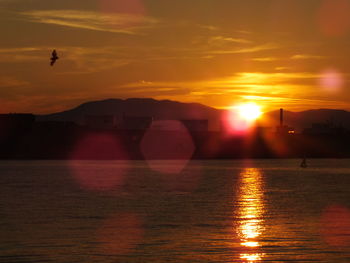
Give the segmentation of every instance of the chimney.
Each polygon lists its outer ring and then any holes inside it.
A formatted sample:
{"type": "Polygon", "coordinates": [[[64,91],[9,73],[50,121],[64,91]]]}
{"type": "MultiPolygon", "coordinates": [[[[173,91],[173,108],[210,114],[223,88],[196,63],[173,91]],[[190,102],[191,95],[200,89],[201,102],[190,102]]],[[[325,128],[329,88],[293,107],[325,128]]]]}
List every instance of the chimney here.
{"type": "Polygon", "coordinates": [[[280,112],[280,127],[283,127],[284,118],[283,114],[283,110],[281,107],[280,112]]]}

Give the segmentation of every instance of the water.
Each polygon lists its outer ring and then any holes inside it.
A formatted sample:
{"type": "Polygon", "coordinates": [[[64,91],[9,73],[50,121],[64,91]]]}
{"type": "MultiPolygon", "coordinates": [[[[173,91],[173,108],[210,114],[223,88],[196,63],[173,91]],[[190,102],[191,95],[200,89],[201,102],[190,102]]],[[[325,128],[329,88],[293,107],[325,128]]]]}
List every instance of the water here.
{"type": "Polygon", "coordinates": [[[237,161],[226,160],[222,161],[193,161],[179,174],[165,173],[184,163],[163,161],[155,162],[150,166],[144,161],[73,161],[0,161],[0,262],[201,262],[350,262],[350,160],[308,160],[309,168],[299,168],[300,160],[271,160],[237,161]]]}

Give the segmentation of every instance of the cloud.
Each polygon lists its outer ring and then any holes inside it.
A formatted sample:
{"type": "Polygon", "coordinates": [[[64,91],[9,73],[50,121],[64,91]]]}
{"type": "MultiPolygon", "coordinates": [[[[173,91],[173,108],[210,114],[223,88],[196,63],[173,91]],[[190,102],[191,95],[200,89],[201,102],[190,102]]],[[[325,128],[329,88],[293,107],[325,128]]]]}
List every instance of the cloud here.
{"type": "MultiPolygon", "coordinates": [[[[64,68],[60,68],[64,70],[56,72],[56,74],[83,74],[103,71],[104,70],[129,64],[133,61],[136,61],[136,57],[133,59],[122,54],[126,53],[125,48],[119,47],[101,47],[97,48],[93,47],[82,47],[62,46],[57,48],[58,56],[60,57],[59,64],[66,63],[64,68]]],[[[34,62],[46,63],[48,65],[50,56],[52,51],[52,47],[23,47],[21,48],[0,48],[0,62],[5,63],[34,62]]]]}
{"type": "MultiPolygon", "coordinates": [[[[286,105],[289,100],[292,104],[294,97],[300,98],[299,106],[304,99],[314,102],[314,99],[319,93],[316,88],[317,85],[315,80],[319,78],[320,74],[305,72],[296,72],[288,73],[274,72],[270,73],[254,72],[240,72],[228,77],[208,80],[204,81],[172,82],[143,81],[126,84],[123,87],[130,90],[143,88],[143,94],[147,94],[148,90],[177,89],[185,89],[191,91],[189,96],[194,101],[200,101],[205,104],[212,105],[216,100],[216,106],[224,107],[228,107],[238,100],[250,100],[259,101],[267,105],[271,108],[273,104],[282,103],[286,105]]],[[[181,98],[177,97],[174,99],[186,100],[186,98],[181,98]]]]}
{"type": "Polygon", "coordinates": [[[28,85],[29,83],[25,81],[19,80],[15,78],[7,76],[0,76],[0,88],[4,88],[15,87],[28,85]]]}
{"type": "MultiPolygon", "coordinates": [[[[18,79],[11,76],[0,76],[0,99],[4,101],[14,99],[18,97],[19,96],[23,96],[26,92],[27,91],[30,84],[29,82],[18,79]]],[[[3,106],[1,102],[0,105],[1,105],[0,110],[4,109],[3,108],[3,106]]]]}
{"type": "Polygon", "coordinates": [[[11,63],[34,61],[44,60],[46,58],[44,57],[39,55],[39,53],[44,50],[40,48],[0,48],[0,62],[11,63]]]}
{"type": "Polygon", "coordinates": [[[248,47],[232,49],[217,50],[213,50],[208,52],[210,54],[220,55],[231,54],[236,54],[253,53],[270,50],[280,49],[281,47],[280,45],[272,43],[268,43],[266,44],[248,47]]]}
{"type": "Polygon", "coordinates": [[[27,52],[40,51],[43,49],[40,47],[23,47],[19,48],[0,48],[0,54],[3,53],[12,53],[23,52],[27,52]]]}
{"type": "Polygon", "coordinates": [[[59,73],[60,74],[84,74],[89,73],[100,72],[109,69],[122,66],[131,63],[133,59],[126,57],[121,57],[121,50],[117,48],[113,47],[102,47],[98,48],[90,47],[62,47],[60,50],[62,58],[73,63],[74,67],[59,73]]]}
{"type": "Polygon", "coordinates": [[[259,95],[261,96],[247,95],[242,95],[241,98],[246,101],[254,101],[259,104],[264,105],[268,105],[268,110],[280,109],[281,105],[289,110],[294,111],[298,111],[308,109],[313,109],[320,108],[320,106],[327,108],[333,108],[335,109],[340,108],[344,109],[348,107],[348,102],[344,101],[325,99],[327,98],[318,98],[314,99],[307,96],[299,96],[299,98],[292,97],[287,94],[283,94],[278,96],[271,96],[265,95],[267,96],[259,95]]]}
{"type": "Polygon", "coordinates": [[[263,62],[270,62],[279,60],[278,58],[272,57],[261,57],[257,58],[253,58],[252,61],[263,62]]]}
{"type": "Polygon", "coordinates": [[[290,58],[293,60],[299,60],[314,59],[325,59],[329,57],[323,56],[314,55],[302,54],[296,54],[298,55],[294,55],[290,58]]]}
{"type": "Polygon", "coordinates": [[[219,29],[218,27],[211,25],[206,25],[198,24],[198,27],[206,30],[213,31],[218,31],[219,29]]]}
{"type": "Polygon", "coordinates": [[[252,42],[252,41],[242,38],[236,38],[220,36],[215,36],[213,37],[212,37],[208,40],[209,44],[216,45],[221,45],[229,43],[249,44],[253,43],[252,42]]]}
{"type": "Polygon", "coordinates": [[[139,34],[140,29],[144,28],[151,27],[158,23],[157,19],[140,15],[122,13],[104,13],[92,11],[64,10],[35,10],[31,11],[21,12],[20,14],[30,21],[38,23],[51,24],[68,27],[91,30],[98,31],[129,34],[139,34]]]}
{"type": "Polygon", "coordinates": [[[280,71],[289,70],[290,68],[291,67],[279,66],[277,67],[275,67],[276,72],[277,71],[280,71]]]}
{"type": "MultiPolygon", "coordinates": [[[[276,94],[281,92],[285,93],[293,90],[297,90],[296,87],[300,87],[304,85],[304,88],[310,86],[306,81],[316,79],[321,76],[318,74],[304,72],[298,73],[272,73],[250,72],[240,72],[229,77],[202,81],[176,82],[171,82],[143,81],[126,84],[124,87],[134,88],[147,87],[151,88],[182,87],[188,88],[193,92],[201,93],[199,92],[208,92],[208,91],[217,93],[228,94],[240,92],[249,93],[269,93],[276,94]],[[297,79],[302,83],[294,83],[297,79]]],[[[305,92],[305,88],[301,91],[305,92]]]]}

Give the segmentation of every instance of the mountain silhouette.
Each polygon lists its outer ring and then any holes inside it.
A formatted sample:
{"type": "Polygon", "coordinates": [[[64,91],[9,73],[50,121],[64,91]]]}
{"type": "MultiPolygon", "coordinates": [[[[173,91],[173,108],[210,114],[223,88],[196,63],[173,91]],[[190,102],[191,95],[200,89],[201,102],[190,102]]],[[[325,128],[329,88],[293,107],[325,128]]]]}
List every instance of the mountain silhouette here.
{"type": "MultiPolygon", "coordinates": [[[[84,103],[75,108],[66,111],[45,115],[36,115],[37,121],[68,121],[80,124],[84,123],[85,116],[90,115],[97,115],[135,116],[153,117],[156,120],[160,120],[173,119],[177,120],[190,119],[209,119],[209,129],[216,130],[220,129],[221,117],[225,110],[221,110],[217,109],[197,103],[185,103],[168,100],[157,100],[149,98],[132,98],[128,99],[109,99],[98,101],[93,101],[84,103]]],[[[344,110],[326,109],[317,109],[298,112],[284,111],[284,116],[285,124],[293,127],[300,131],[304,128],[311,127],[312,123],[320,123],[331,122],[335,125],[342,125],[343,127],[350,128],[350,112],[344,110]]],[[[275,111],[266,112],[259,122],[259,125],[273,127],[279,125],[279,109],[275,111]]]]}
{"type": "MultiPolygon", "coordinates": [[[[301,131],[305,128],[311,127],[312,123],[331,123],[336,126],[341,126],[350,129],[350,112],[344,110],[330,109],[316,109],[314,110],[309,110],[298,112],[284,111],[284,124],[288,125],[297,129],[297,131],[301,131]]],[[[279,114],[280,114],[279,110],[264,113],[264,120],[260,123],[265,126],[275,126],[279,125],[279,114]]]]}
{"type": "Polygon", "coordinates": [[[82,104],[75,108],[66,111],[45,115],[38,115],[36,119],[39,121],[69,121],[77,123],[84,123],[85,116],[90,115],[114,115],[122,117],[123,116],[152,117],[156,120],[166,120],[173,119],[177,120],[190,119],[209,119],[214,130],[218,128],[221,111],[198,103],[184,103],[168,100],[158,100],[147,98],[131,98],[129,99],[109,99],[98,101],[87,102],[82,104]]]}

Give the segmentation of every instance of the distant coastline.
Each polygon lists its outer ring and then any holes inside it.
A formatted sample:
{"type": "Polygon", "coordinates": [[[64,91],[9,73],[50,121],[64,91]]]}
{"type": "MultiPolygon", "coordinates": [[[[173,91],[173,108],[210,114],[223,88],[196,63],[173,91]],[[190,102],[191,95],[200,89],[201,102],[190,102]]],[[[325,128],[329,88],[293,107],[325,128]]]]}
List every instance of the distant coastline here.
{"type": "Polygon", "coordinates": [[[128,159],[132,160],[153,159],[231,159],[254,158],[301,158],[305,156],[309,158],[350,158],[350,132],[347,125],[350,120],[350,112],[335,110],[317,110],[294,114],[289,112],[285,113],[285,124],[278,124],[279,116],[277,111],[268,115],[274,126],[269,127],[259,124],[248,132],[243,134],[229,134],[224,130],[215,130],[211,129],[212,118],[220,120],[220,111],[198,104],[190,104],[168,101],[158,101],[150,99],[131,99],[129,100],[108,100],[97,102],[86,103],[71,110],[46,116],[35,116],[31,114],[0,114],[0,159],[54,159],[69,160],[73,159],[106,160],[128,159]],[[299,121],[302,125],[308,119],[312,120],[303,130],[295,131],[293,126],[299,121]],[[325,122],[316,122],[321,120],[325,122]]]}

